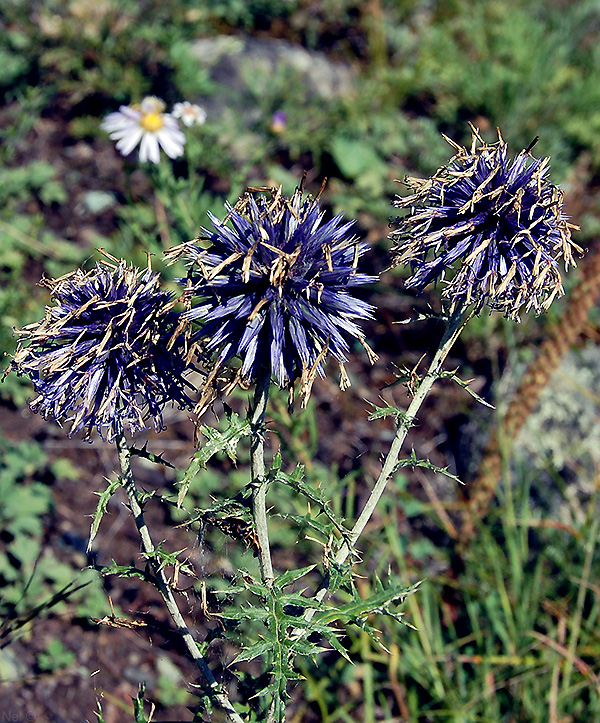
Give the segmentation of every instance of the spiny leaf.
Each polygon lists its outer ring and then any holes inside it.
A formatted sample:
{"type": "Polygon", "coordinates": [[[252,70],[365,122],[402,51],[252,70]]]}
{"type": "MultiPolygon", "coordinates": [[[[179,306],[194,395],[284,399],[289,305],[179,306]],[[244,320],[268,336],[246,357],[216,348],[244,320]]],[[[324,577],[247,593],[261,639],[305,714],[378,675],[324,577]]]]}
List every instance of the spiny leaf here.
{"type": "Polygon", "coordinates": [[[401,325],[405,325],[416,322],[420,321],[433,319],[441,321],[447,324],[449,320],[449,316],[447,314],[435,312],[432,308],[430,311],[424,312],[418,312],[417,315],[410,318],[395,322],[397,324],[401,325]]]}
{"type": "Polygon", "coordinates": [[[288,513],[281,513],[277,516],[283,519],[292,521],[300,527],[308,527],[322,535],[326,540],[333,530],[333,526],[330,522],[324,523],[312,519],[306,515],[300,515],[288,513]]]}
{"type": "Polygon", "coordinates": [[[110,499],[117,489],[121,486],[121,482],[120,478],[113,480],[108,480],[108,487],[101,493],[96,493],[99,498],[96,510],[92,515],[93,521],[90,532],[90,535],[87,547],[86,552],[90,552],[93,541],[98,531],[102,518],[106,511],[110,499]]]}
{"type": "Polygon", "coordinates": [[[243,620],[251,620],[263,622],[268,620],[270,616],[269,612],[266,610],[261,608],[250,606],[238,608],[234,607],[227,608],[219,612],[211,612],[211,615],[222,618],[226,620],[240,621],[243,620]]]}
{"type": "Polygon", "coordinates": [[[334,526],[346,542],[350,543],[350,533],[343,524],[344,520],[336,515],[331,508],[328,502],[322,494],[319,488],[314,488],[308,485],[303,481],[304,471],[303,465],[298,464],[292,473],[288,474],[279,470],[275,478],[276,482],[282,482],[303,495],[316,505],[320,510],[334,526]]]}
{"type": "Polygon", "coordinates": [[[328,649],[324,647],[311,642],[305,638],[301,638],[290,646],[291,651],[295,654],[313,658],[317,655],[324,652],[328,649]]]}
{"type": "Polygon", "coordinates": [[[396,466],[396,470],[405,467],[409,467],[413,469],[417,467],[425,468],[435,472],[446,476],[459,484],[464,485],[464,484],[457,476],[452,473],[450,473],[447,467],[442,468],[435,465],[426,459],[417,459],[414,449],[412,449],[410,458],[399,461],[396,466]]]}
{"type": "Polygon", "coordinates": [[[476,401],[491,409],[495,409],[494,405],[490,404],[469,387],[473,380],[462,380],[457,375],[457,369],[451,371],[444,371],[439,373],[439,378],[449,378],[456,382],[459,386],[469,393],[476,401]]]}
{"type": "Polygon", "coordinates": [[[154,463],[163,465],[172,469],[176,469],[173,465],[167,461],[162,457],[163,452],[159,455],[157,455],[148,451],[147,446],[147,441],[141,449],[135,448],[133,445],[129,450],[131,455],[146,459],[154,463]]]}
{"type": "Polygon", "coordinates": [[[179,485],[180,489],[177,503],[180,508],[192,481],[200,469],[205,468],[211,457],[220,452],[224,451],[232,461],[236,461],[237,445],[242,438],[251,434],[250,421],[232,412],[228,416],[229,426],[223,433],[206,425],[200,426],[200,432],[205,436],[207,441],[195,454],[179,485]]]}
{"type": "Polygon", "coordinates": [[[187,575],[194,576],[194,573],[192,569],[184,563],[181,562],[177,557],[188,548],[183,548],[180,550],[172,553],[168,552],[163,549],[164,541],[163,541],[157,545],[153,553],[145,555],[148,557],[154,557],[160,559],[160,567],[161,569],[168,564],[172,565],[182,571],[187,575]]]}
{"type": "Polygon", "coordinates": [[[279,599],[282,605],[286,606],[293,606],[304,609],[305,608],[319,608],[322,604],[312,597],[305,597],[299,593],[292,593],[279,596],[279,599]]]}
{"type": "MultiPolygon", "coordinates": [[[[409,418],[406,413],[398,408],[390,406],[389,405],[380,407],[372,403],[370,404],[375,410],[369,414],[368,421],[373,421],[381,418],[385,418],[391,416],[397,420],[398,424],[408,428],[412,427],[414,423],[414,418],[409,418]]],[[[408,381],[408,376],[407,379],[400,379],[387,386],[392,386],[403,381],[408,381]]]]}
{"type": "MultiPolygon", "coordinates": [[[[332,594],[344,586],[351,588],[353,583],[352,570],[352,565],[347,561],[341,565],[340,565],[333,560],[330,563],[328,572],[329,576],[329,589],[332,594]]],[[[355,550],[351,550],[351,554],[355,554],[355,550]]]]}
{"type": "Polygon", "coordinates": [[[316,566],[315,564],[295,570],[290,570],[282,574],[282,575],[275,579],[274,586],[277,590],[283,590],[284,587],[292,583],[311,572],[316,566]]]}
{"type": "Polygon", "coordinates": [[[126,565],[119,565],[113,560],[111,564],[100,568],[101,575],[115,574],[121,577],[136,577],[145,581],[149,581],[148,575],[144,571],[139,569],[134,566],[126,565]]]}
{"type": "MultiPolygon", "coordinates": [[[[380,407],[373,403],[370,403],[374,410],[374,411],[370,413],[368,418],[370,422],[371,421],[391,416],[397,418],[403,414],[402,410],[395,407],[389,405],[380,407]]],[[[393,383],[395,384],[400,383],[400,379],[393,383]]]]}
{"type": "Polygon", "coordinates": [[[330,645],[344,658],[351,663],[355,662],[351,658],[348,652],[340,642],[336,633],[330,635],[325,635],[326,638],[330,645]]]}
{"type": "Polygon", "coordinates": [[[352,601],[337,608],[326,609],[316,613],[322,622],[332,622],[337,619],[350,622],[356,622],[360,619],[376,613],[390,614],[389,607],[392,603],[400,604],[417,589],[421,581],[409,587],[395,585],[381,591],[364,600],[357,597],[352,601]]]}
{"type": "Polygon", "coordinates": [[[272,644],[268,641],[263,640],[253,644],[238,654],[233,662],[237,663],[245,661],[249,661],[261,656],[272,649],[272,644]]]}

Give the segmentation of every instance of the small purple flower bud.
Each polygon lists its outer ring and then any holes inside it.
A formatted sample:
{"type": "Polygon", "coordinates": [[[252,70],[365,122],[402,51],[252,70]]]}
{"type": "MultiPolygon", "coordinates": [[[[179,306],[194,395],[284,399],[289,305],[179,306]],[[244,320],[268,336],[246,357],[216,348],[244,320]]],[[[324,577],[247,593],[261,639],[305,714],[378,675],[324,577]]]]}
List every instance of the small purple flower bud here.
{"type": "Polygon", "coordinates": [[[273,113],[270,124],[270,130],[276,134],[280,134],[284,132],[286,128],[287,115],[283,110],[278,110],[273,113]]]}

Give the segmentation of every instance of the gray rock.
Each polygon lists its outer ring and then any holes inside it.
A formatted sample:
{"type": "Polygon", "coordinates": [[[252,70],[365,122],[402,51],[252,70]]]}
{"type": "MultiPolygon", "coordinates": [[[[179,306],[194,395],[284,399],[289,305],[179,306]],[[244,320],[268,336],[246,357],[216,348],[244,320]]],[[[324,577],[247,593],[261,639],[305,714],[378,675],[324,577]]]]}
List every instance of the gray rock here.
{"type": "Polygon", "coordinates": [[[21,681],[27,675],[28,671],[27,665],[20,659],[14,649],[9,646],[0,650],[0,679],[5,682],[14,682],[21,681]]]}
{"type": "Polygon", "coordinates": [[[208,70],[211,79],[222,87],[239,93],[258,83],[270,84],[274,79],[286,76],[297,81],[298,86],[294,91],[307,96],[316,96],[324,99],[345,96],[353,92],[355,73],[349,64],[331,61],[323,52],[309,51],[298,45],[282,40],[241,36],[218,36],[194,41],[191,46],[191,55],[208,70]]]}
{"type": "Polygon", "coordinates": [[[600,399],[597,391],[600,387],[600,349],[596,343],[588,342],[583,348],[570,351],[565,357],[540,397],[538,407],[529,417],[517,440],[515,451],[531,467],[538,470],[538,480],[543,480],[545,471],[549,469],[562,477],[564,486],[561,494],[556,493],[553,500],[550,490],[553,486],[551,473],[548,479],[549,487],[539,492],[548,508],[561,519],[580,522],[585,518],[585,503],[594,492],[600,463],[600,399]]]}
{"type": "Polygon", "coordinates": [[[83,204],[89,213],[96,214],[103,212],[103,211],[116,205],[116,197],[111,193],[99,190],[97,191],[90,191],[86,193],[83,199],[83,204]]]}

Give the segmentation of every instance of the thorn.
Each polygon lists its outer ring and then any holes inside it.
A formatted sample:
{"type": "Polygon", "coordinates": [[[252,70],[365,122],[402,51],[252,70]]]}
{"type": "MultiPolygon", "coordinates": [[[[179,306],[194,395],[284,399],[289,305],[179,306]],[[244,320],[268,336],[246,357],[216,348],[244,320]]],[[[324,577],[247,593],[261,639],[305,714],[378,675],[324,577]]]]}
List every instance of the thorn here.
{"type": "Polygon", "coordinates": [[[535,136],[535,137],[530,143],[524,150],[524,153],[529,153],[534,146],[536,145],[540,138],[539,134],[535,136]]]}

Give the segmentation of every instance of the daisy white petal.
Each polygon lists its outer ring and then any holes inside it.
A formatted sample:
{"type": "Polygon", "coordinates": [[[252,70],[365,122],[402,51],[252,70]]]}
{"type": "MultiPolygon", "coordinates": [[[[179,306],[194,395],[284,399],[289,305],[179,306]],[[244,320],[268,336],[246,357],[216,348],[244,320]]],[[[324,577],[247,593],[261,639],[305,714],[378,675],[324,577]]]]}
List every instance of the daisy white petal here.
{"type": "Polygon", "coordinates": [[[158,164],[160,160],[160,156],[159,145],[156,134],[152,133],[145,133],[142,138],[140,146],[140,161],[144,162],[149,160],[156,164],[158,164]]]}
{"type": "Polygon", "coordinates": [[[173,159],[182,155],[184,150],[185,137],[184,135],[182,139],[174,135],[166,129],[163,129],[156,134],[158,142],[168,156],[173,159]]]}
{"type": "MultiPolygon", "coordinates": [[[[116,145],[117,148],[124,156],[129,155],[138,144],[142,138],[143,132],[141,128],[137,127],[129,130],[121,135],[116,145]]],[[[110,137],[114,139],[115,134],[112,134],[110,137]]]]}
{"type": "Polygon", "coordinates": [[[165,105],[163,101],[153,96],[145,97],[139,106],[121,106],[118,112],[109,114],[101,124],[101,128],[109,133],[112,140],[116,141],[117,149],[124,155],[130,154],[139,143],[140,147],[140,160],[144,162],[149,160],[156,164],[160,162],[160,146],[170,158],[175,158],[182,155],[186,139],[175,118],[169,114],[165,113],[165,105]]]}

